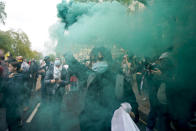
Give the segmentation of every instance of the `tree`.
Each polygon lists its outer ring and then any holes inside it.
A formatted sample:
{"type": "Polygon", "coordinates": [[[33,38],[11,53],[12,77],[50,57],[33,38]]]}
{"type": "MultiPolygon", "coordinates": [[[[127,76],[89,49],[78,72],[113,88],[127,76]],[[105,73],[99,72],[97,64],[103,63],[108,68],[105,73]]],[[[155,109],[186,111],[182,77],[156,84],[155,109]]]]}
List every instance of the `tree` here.
{"type": "Polygon", "coordinates": [[[5,11],[5,3],[4,2],[0,2],[0,22],[4,24],[5,24],[5,20],[7,16],[6,12],[5,11]]]}
{"type": "Polygon", "coordinates": [[[40,52],[34,51],[32,51],[32,56],[29,58],[35,58],[37,60],[43,58],[43,56],[40,52]]]}
{"type": "Polygon", "coordinates": [[[0,31],[0,48],[5,50],[6,52],[9,51],[11,51],[9,50],[13,47],[11,47],[12,39],[10,39],[10,37],[7,32],[0,31]]]}
{"type": "Polygon", "coordinates": [[[28,38],[28,37],[23,31],[19,30],[17,31],[9,30],[5,32],[1,31],[0,32],[0,48],[5,49],[3,50],[8,51],[14,56],[23,56],[23,57],[28,59],[33,58],[34,58],[38,59],[42,57],[42,54],[36,51],[32,51],[30,47],[31,47],[31,44],[28,38]]]}

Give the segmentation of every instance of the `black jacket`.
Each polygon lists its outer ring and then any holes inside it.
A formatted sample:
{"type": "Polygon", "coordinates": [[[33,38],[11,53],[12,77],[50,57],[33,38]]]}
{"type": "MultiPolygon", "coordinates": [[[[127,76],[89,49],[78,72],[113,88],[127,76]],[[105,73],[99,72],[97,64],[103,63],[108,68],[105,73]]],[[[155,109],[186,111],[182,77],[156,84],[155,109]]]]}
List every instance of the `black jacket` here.
{"type": "MultiPolygon", "coordinates": [[[[44,81],[45,85],[46,89],[47,87],[47,92],[50,94],[52,94],[52,92],[56,85],[54,82],[54,84],[50,83],[52,82],[50,81],[54,79],[53,75],[54,71],[54,65],[51,65],[47,71],[45,77],[44,81]]],[[[61,73],[61,80],[60,87],[62,87],[68,84],[69,83],[69,79],[67,79],[67,75],[68,75],[66,70],[63,66],[61,73]]]]}
{"type": "Polygon", "coordinates": [[[18,73],[16,74],[11,78],[9,78],[7,84],[6,82],[5,93],[6,98],[5,96],[6,105],[9,109],[10,105],[12,107],[16,106],[17,107],[21,105],[22,103],[23,98],[24,94],[23,95],[24,91],[24,75],[22,73],[18,73]]]}
{"type": "Polygon", "coordinates": [[[87,91],[85,102],[84,110],[82,114],[81,115],[82,130],[86,130],[86,131],[95,129],[96,128],[100,128],[96,130],[112,130],[110,129],[112,117],[115,110],[120,107],[121,102],[126,102],[130,103],[133,108],[134,113],[137,112],[138,114],[138,104],[137,104],[135,96],[132,90],[131,84],[124,79],[123,94],[123,96],[119,99],[117,98],[115,90],[117,74],[114,73],[110,71],[106,72],[95,76],[95,77],[89,85],[87,91]],[[96,126],[99,125],[99,127],[96,126]]]}

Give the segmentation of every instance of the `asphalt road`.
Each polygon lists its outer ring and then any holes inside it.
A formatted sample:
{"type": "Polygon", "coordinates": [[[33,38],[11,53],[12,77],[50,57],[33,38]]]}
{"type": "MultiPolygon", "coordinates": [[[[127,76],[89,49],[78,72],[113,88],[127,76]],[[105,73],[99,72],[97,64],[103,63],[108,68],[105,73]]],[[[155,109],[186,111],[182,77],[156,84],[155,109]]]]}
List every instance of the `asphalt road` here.
{"type": "MultiPolygon", "coordinates": [[[[67,99],[65,95],[64,100],[62,103],[62,108],[59,115],[54,116],[52,112],[54,108],[55,110],[55,105],[48,105],[44,102],[41,100],[40,89],[40,82],[37,82],[36,86],[36,90],[31,97],[29,103],[29,110],[26,111],[22,113],[23,125],[23,126],[19,128],[19,131],[80,131],[79,116],[80,113],[82,109],[83,104],[78,104],[77,101],[83,101],[84,97],[78,99],[78,96],[71,97],[71,99],[67,99]],[[69,107],[69,111],[65,111],[65,107],[68,103],[69,107]],[[60,123],[58,127],[57,126],[56,128],[54,123],[59,121],[59,123],[60,123]],[[69,100],[67,104],[65,100],[69,100]]],[[[146,114],[141,112],[140,115],[140,120],[137,124],[139,128],[141,131],[145,131],[145,122],[146,114]]],[[[140,99],[135,91],[134,87],[134,91],[140,106],[145,104],[140,103],[140,99]]],[[[147,108],[148,107],[144,106],[140,110],[144,108],[147,109],[147,108]]]]}
{"type": "MultiPolygon", "coordinates": [[[[60,117],[59,117],[55,119],[53,115],[52,116],[53,108],[55,107],[49,106],[48,106],[42,102],[41,101],[39,93],[38,93],[31,99],[30,104],[31,102],[30,106],[31,106],[27,113],[26,111],[23,116],[23,121],[24,123],[22,128],[21,126],[21,131],[80,131],[79,121],[78,116],[78,112],[76,113],[64,113],[66,112],[62,109],[60,113],[60,117]],[[55,121],[56,122],[59,121],[60,123],[61,124],[57,127],[54,126],[55,121]]],[[[145,126],[143,122],[141,121],[138,123],[137,124],[141,131],[145,131],[145,126]]]]}

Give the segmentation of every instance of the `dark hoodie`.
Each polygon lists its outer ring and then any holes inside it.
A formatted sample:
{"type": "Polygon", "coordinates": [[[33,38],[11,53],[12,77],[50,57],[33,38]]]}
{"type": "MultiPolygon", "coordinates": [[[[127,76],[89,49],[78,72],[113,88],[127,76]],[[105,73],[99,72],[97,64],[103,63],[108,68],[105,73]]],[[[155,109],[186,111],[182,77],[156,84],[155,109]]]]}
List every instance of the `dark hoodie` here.
{"type": "Polygon", "coordinates": [[[84,110],[81,115],[80,118],[81,130],[84,131],[102,131],[102,130],[106,131],[110,131],[111,129],[111,122],[114,111],[119,107],[122,102],[128,102],[132,105],[133,109],[133,111],[137,116],[138,112],[138,104],[137,104],[135,96],[133,92],[130,84],[125,80],[124,81],[123,91],[123,95],[119,100],[117,97],[115,92],[116,84],[117,74],[111,71],[107,71],[101,74],[96,74],[96,75],[90,84],[89,84],[86,96],[84,110]]]}
{"type": "Polygon", "coordinates": [[[22,105],[22,101],[23,97],[22,99],[23,93],[22,95],[24,88],[24,82],[23,84],[24,75],[22,73],[18,73],[13,76],[13,77],[8,79],[7,85],[5,89],[5,94],[6,98],[5,98],[7,114],[7,118],[8,126],[11,126],[16,124],[19,119],[20,121],[20,106],[22,105]]]}

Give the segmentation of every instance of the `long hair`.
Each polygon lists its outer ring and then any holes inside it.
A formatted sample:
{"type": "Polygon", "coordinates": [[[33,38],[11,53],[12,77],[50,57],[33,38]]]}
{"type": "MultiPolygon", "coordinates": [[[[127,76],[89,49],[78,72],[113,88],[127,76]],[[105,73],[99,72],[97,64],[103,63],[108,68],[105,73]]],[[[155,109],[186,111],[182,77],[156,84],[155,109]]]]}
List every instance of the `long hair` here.
{"type": "Polygon", "coordinates": [[[113,62],[112,55],[110,50],[104,47],[97,47],[93,48],[90,54],[90,66],[92,66],[92,63],[95,61],[99,60],[108,62],[108,64],[113,62]],[[99,55],[100,53],[102,56],[101,58],[99,55]]]}

